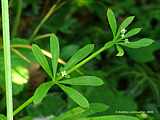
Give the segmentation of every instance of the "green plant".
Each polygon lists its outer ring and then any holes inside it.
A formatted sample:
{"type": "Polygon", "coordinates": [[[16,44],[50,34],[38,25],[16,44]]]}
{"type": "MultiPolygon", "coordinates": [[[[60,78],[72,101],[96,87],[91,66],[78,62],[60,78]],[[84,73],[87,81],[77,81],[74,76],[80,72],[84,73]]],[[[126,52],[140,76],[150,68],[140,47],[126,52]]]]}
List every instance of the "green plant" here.
{"type": "Polygon", "coordinates": [[[7,120],[13,120],[13,108],[12,93],[12,87],[11,72],[11,60],[10,45],[10,36],[9,23],[9,19],[8,4],[8,0],[1,0],[2,8],[2,17],[3,33],[3,40],[4,54],[4,58],[5,72],[5,76],[6,92],[6,98],[7,114],[7,120]]]}
{"type": "MultiPolygon", "coordinates": [[[[15,111],[14,114],[15,115],[28,105],[33,102],[36,104],[40,103],[46,95],[49,89],[55,85],[57,85],[74,101],[80,106],[83,108],[89,108],[89,104],[86,98],[73,88],[65,85],[72,85],[70,86],[77,85],[98,86],[103,84],[102,80],[100,78],[93,76],[81,76],[72,78],[70,74],[94,58],[98,55],[105,50],[115,46],[117,50],[118,51],[117,56],[122,56],[124,55],[124,51],[123,47],[136,48],[146,47],[147,46],[153,43],[153,39],[144,38],[140,40],[136,41],[128,41],[128,38],[133,36],[139,33],[141,29],[142,28],[135,28],[126,33],[126,28],[130,25],[134,18],[133,16],[126,18],[121,24],[118,29],[115,16],[111,9],[108,9],[107,14],[108,19],[113,35],[113,40],[106,43],[103,47],[96,51],[96,52],[92,53],[94,47],[95,46],[91,44],[87,45],[76,52],[70,59],[66,64],[59,69],[58,63],[59,53],[60,52],[59,47],[59,42],[57,37],[53,34],[51,34],[50,41],[50,49],[52,56],[51,62],[52,66],[51,68],[50,65],[47,60],[43,54],[41,49],[36,45],[33,45],[32,48],[33,53],[37,61],[42,67],[51,79],[52,80],[44,83],[43,83],[38,87],[33,96],[15,111]]],[[[111,117],[107,116],[103,118],[100,119],[114,119],[111,117]]],[[[122,119],[126,119],[128,118],[123,118],[123,116],[118,116],[122,119]]],[[[92,118],[95,119],[95,120],[100,118],[92,118]]],[[[133,118],[129,118],[127,119],[131,119],[133,118]]]]}

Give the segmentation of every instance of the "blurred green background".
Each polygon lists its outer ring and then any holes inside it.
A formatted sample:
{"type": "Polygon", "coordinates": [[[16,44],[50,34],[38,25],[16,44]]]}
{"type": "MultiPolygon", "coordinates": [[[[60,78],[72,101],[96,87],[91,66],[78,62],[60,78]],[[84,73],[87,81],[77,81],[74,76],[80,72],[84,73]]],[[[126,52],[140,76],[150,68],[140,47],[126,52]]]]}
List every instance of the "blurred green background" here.
{"type": "MultiPolygon", "coordinates": [[[[139,49],[125,49],[126,52],[124,57],[116,57],[116,52],[114,48],[104,52],[93,60],[80,69],[81,74],[94,75],[104,79],[105,85],[96,88],[86,87],[87,88],[79,87],[76,88],[80,91],[88,98],[89,102],[100,102],[109,105],[109,109],[101,114],[117,114],[116,111],[146,111],[152,111],[146,115],[148,116],[143,116],[137,113],[134,114],[139,115],[142,120],[160,120],[160,41],[160,0],[62,0],[57,2],[56,0],[10,0],[10,19],[12,51],[12,63],[14,99],[14,108],[16,108],[31,96],[34,92],[36,87],[41,83],[48,80],[48,77],[36,63],[29,47],[33,43],[40,45],[40,47],[46,50],[49,50],[49,41],[48,34],[54,32],[58,37],[60,41],[61,51],[61,59],[66,61],[81,47],[89,43],[95,44],[95,48],[97,49],[101,47],[108,41],[112,40],[112,34],[107,21],[106,12],[109,7],[115,12],[119,23],[128,16],[132,15],[137,16],[131,26],[139,27],[143,28],[142,32],[133,39],[136,39],[146,37],[156,40],[154,44],[148,47],[139,49]],[[55,4],[56,4],[53,12],[40,28],[35,35],[33,33],[41,21],[55,4]]],[[[30,119],[37,117],[54,115],[58,115],[69,109],[74,107],[75,105],[60,89],[55,88],[50,90],[49,94],[41,104],[37,106],[31,105],[22,112],[16,116],[18,120],[21,118],[25,120],[26,115],[30,119]]],[[[0,45],[0,113],[5,113],[5,100],[4,77],[3,50],[2,49],[2,36],[1,34],[0,45]]],[[[73,77],[79,73],[72,73],[73,77]]],[[[2,26],[0,26],[0,30],[2,31],[2,26]]]]}

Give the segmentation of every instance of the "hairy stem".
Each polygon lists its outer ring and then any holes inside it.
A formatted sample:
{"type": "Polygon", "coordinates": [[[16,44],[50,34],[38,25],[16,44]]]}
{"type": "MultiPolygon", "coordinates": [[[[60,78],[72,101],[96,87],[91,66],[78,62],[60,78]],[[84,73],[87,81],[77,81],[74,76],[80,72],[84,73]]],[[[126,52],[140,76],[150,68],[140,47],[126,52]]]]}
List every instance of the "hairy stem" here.
{"type": "Polygon", "coordinates": [[[2,18],[3,34],[3,39],[4,55],[4,59],[5,73],[5,77],[6,93],[6,97],[7,113],[7,120],[13,120],[13,109],[12,92],[12,87],[11,70],[11,58],[10,43],[10,39],[9,22],[9,15],[8,0],[1,0],[2,10],[2,18]]]}

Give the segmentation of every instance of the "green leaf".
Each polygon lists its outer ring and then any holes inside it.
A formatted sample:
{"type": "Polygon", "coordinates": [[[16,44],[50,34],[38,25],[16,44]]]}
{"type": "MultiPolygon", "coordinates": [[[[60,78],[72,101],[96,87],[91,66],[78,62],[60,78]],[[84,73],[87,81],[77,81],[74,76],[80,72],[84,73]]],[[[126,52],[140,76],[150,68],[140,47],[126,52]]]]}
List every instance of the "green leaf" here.
{"type": "Polygon", "coordinates": [[[136,61],[137,62],[143,63],[150,62],[156,59],[155,58],[154,52],[160,49],[160,43],[159,42],[155,42],[151,45],[146,47],[136,49],[132,49],[128,48],[126,50],[128,55],[131,59],[136,61]]]}
{"type": "Polygon", "coordinates": [[[116,19],[114,14],[112,10],[110,9],[108,9],[107,14],[108,21],[111,28],[112,32],[114,36],[116,35],[117,27],[116,19]]]}
{"type": "Polygon", "coordinates": [[[98,86],[103,85],[103,81],[99,78],[94,76],[82,76],[80,77],[73,78],[71,79],[67,79],[59,82],[63,84],[76,85],[83,85],[94,86],[98,86]]]}
{"type": "Polygon", "coordinates": [[[89,44],[85,46],[76,52],[70,59],[64,67],[63,69],[66,70],[72,67],[82,60],[86,57],[93,51],[94,47],[94,45],[93,44],[89,44]]]}
{"type": "Polygon", "coordinates": [[[139,33],[142,29],[140,28],[135,28],[133,29],[132,29],[128,32],[126,33],[125,38],[131,37],[139,33]]]}
{"type": "Polygon", "coordinates": [[[45,56],[43,54],[40,48],[38,48],[40,47],[36,45],[32,45],[32,50],[35,57],[37,61],[48,74],[51,78],[52,77],[52,73],[47,60],[45,56]]]}
{"type": "Polygon", "coordinates": [[[69,87],[59,84],[59,85],[63,91],[67,94],[68,94],[69,97],[80,106],[84,108],[89,108],[89,104],[87,99],[80,93],[76,90],[70,87],[69,87]]]}
{"type": "Polygon", "coordinates": [[[123,56],[124,55],[124,51],[122,47],[117,45],[116,44],[116,48],[118,52],[116,55],[117,56],[123,56]]]}
{"type": "Polygon", "coordinates": [[[46,95],[49,89],[54,85],[53,81],[48,81],[50,82],[43,83],[37,88],[34,94],[33,99],[34,104],[39,104],[43,99],[46,95]]]}
{"type": "Polygon", "coordinates": [[[123,43],[121,45],[131,48],[137,48],[146,47],[150,45],[154,42],[152,39],[146,38],[142,38],[144,39],[141,39],[137,41],[133,42],[123,43]]]}
{"type": "Polygon", "coordinates": [[[60,49],[59,51],[59,42],[57,37],[55,37],[57,36],[53,34],[52,36],[51,34],[50,41],[50,50],[52,55],[52,59],[51,60],[52,62],[53,76],[55,80],[57,69],[58,63],[59,53],[60,49]]]}
{"type": "Polygon", "coordinates": [[[83,118],[85,116],[95,115],[93,114],[100,113],[106,111],[109,107],[109,106],[102,103],[91,103],[89,109],[88,109],[82,114],[83,118]]]}
{"type": "Polygon", "coordinates": [[[93,117],[85,118],[77,119],[80,120],[140,120],[136,117],[135,117],[124,115],[109,115],[107,116],[93,117]]]}
{"type": "Polygon", "coordinates": [[[71,119],[76,118],[82,114],[82,113],[86,110],[80,107],[75,107],[77,108],[74,108],[68,111],[53,119],[54,120],[73,120],[71,119]]]}
{"type": "Polygon", "coordinates": [[[0,114],[0,120],[7,120],[6,116],[5,116],[2,114],[0,114]]]}
{"type": "Polygon", "coordinates": [[[127,17],[121,24],[119,29],[121,32],[121,30],[126,28],[131,24],[134,19],[134,16],[129,16],[131,17],[127,17]]]}

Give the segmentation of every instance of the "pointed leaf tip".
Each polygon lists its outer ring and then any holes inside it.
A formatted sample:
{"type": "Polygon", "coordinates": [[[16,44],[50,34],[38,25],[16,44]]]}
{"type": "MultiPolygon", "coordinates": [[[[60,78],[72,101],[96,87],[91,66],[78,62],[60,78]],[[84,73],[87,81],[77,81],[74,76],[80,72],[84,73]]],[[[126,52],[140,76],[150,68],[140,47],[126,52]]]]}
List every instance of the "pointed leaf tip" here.
{"type": "Polygon", "coordinates": [[[117,27],[116,18],[113,11],[109,8],[107,12],[107,16],[110,27],[115,38],[116,35],[117,29],[117,27]]]}
{"type": "Polygon", "coordinates": [[[60,52],[59,45],[59,41],[55,34],[52,34],[50,38],[50,50],[52,55],[52,59],[51,60],[52,62],[53,76],[55,80],[57,69],[59,56],[60,52]]]}

